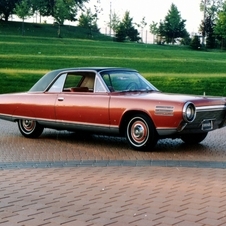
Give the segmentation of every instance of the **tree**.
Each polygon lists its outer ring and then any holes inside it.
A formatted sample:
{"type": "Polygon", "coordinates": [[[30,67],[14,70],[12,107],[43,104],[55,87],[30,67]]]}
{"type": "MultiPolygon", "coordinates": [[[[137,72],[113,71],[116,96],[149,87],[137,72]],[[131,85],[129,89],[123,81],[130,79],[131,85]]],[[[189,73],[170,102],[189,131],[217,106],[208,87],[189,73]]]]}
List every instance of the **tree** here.
{"type": "Polygon", "coordinates": [[[137,41],[141,40],[141,36],[140,38],[139,33],[137,29],[136,29],[132,26],[128,31],[128,36],[130,41],[135,42],[139,42],[137,41]]]}
{"type": "Polygon", "coordinates": [[[4,18],[5,21],[9,21],[8,20],[10,16],[11,15],[13,14],[15,7],[16,4],[19,3],[20,0],[0,0],[0,18],[4,18]]]}
{"type": "Polygon", "coordinates": [[[82,13],[79,18],[78,23],[79,21],[79,27],[82,27],[88,30],[89,32],[89,36],[92,37],[92,32],[99,31],[97,24],[97,22],[98,18],[97,13],[92,13],[91,9],[89,8],[85,11],[87,12],[82,13]]]}
{"type": "Polygon", "coordinates": [[[98,19],[98,15],[102,12],[103,9],[100,6],[100,0],[97,0],[96,4],[94,5],[94,9],[89,8],[84,12],[81,14],[78,21],[79,21],[79,26],[84,28],[88,30],[88,36],[92,38],[93,36],[93,32],[99,32],[99,29],[97,23],[98,19]]]}
{"type": "Polygon", "coordinates": [[[30,0],[32,1],[32,5],[33,11],[35,11],[39,12],[41,16],[50,16],[54,17],[56,21],[60,22],[62,25],[62,21],[66,20],[75,21],[76,19],[78,9],[83,9],[84,5],[82,5],[90,0],[30,0]],[[66,8],[69,11],[67,12],[66,13],[66,8]],[[63,10],[63,12],[59,12],[62,10],[63,10]]]}
{"type": "Polygon", "coordinates": [[[133,22],[133,18],[130,17],[130,15],[129,11],[126,11],[124,17],[122,21],[122,25],[123,24],[126,31],[128,31],[133,25],[132,20],[133,22]]]}
{"type": "Polygon", "coordinates": [[[202,44],[204,47],[204,41],[206,36],[206,47],[209,48],[214,48],[215,46],[214,28],[216,24],[217,16],[218,18],[218,13],[222,8],[223,4],[223,0],[201,0],[200,6],[200,10],[203,11],[204,17],[203,15],[203,19],[201,22],[199,29],[202,34],[202,44]]]}
{"type": "Polygon", "coordinates": [[[116,29],[115,40],[119,42],[124,42],[126,40],[127,32],[125,28],[123,23],[121,22],[120,22],[116,29]]]}
{"type": "MultiPolygon", "coordinates": [[[[85,3],[89,1],[90,0],[63,0],[63,1],[68,8],[69,12],[69,17],[64,19],[66,19],[71,21],[75,21],[77,20],[76,18],[78,10],[79,9],[83,10],[84,4],[85,3]]],[[[53,14],[52,16],[55,18],[56,7],[54,7],[53,14]]],[[[56,3],[59,0],[55,0],[55,5],[56,3]]]]}
{"type": "Polygon", "coordinates": [[[192,39],[191,40],[190,35],[188,32],[184,37],[178,40],[179,41],[181,45],[189,45],[190,44],[192,39]]]}
{"type": "Polygon", "coordinates": [[[15,12],[18,17],[22,19],[22,35],[24,35],[24,20],[28,17],[32,16],[33,14],[31,10],[31,6],[29,0],[22,0],[21,2],[16,4],[14,12],[15,12]]]}
{"type": "Polygon", "coordinates": [[[159,30],[158,23],[157,23],[153,21],[152,20],[152,24],[150,24],[150,33],[153,34],[153,43],[157,42],[158,43],[158,37],[157,37],[159,33],[159,30]],[[155,38],[156,36],[157,38],[157,39],[155,38]]]}
{"type": "Polygon", "coordinates": [[[69,20],[76,20],[70,15],[76,14],[76,8],[74,8],[74,5],[72,1],[68,0],[56,0],[54,8],[54,20],[55,18],[57,25],[58,23],[58,37],[61,37],[61,27],[64,23],[64,21],[68,19],[69,20]]]}
{"type": "Polygon", "coordinates": [[[175,39],[180,37],[181,38],[185,37],[187,34],[187,32],[185,28],[185,24],[186,20],[183,20],[181,17],[180,13],[177,8],[174,4],[172,4],[170,9],[163,22],[160,22],[160,27],[159,32],[162,37],[164,37],[164,38],[167,43],[171,43],[173,44],[175,43],[175,39]]]}
{"type": "Polygon", "coordinates": [[[129,11],[126,11],[123,19],[119,24],[117,28],[116,29],[116,33],[115,35],[116,41],[122,42],[126,40],[127,38],[130,41],[139,41],[140,39],[138,31],[134,28],[133,23],[133,18],[130,17],[129,11]]]}
{"type": "Polygon", "coordinates": [[[141,39],[143,43],[143,29],[146,27],[147,23],[145,20],[145,18],[144,16],[139,24],[135,24],[140,28],[141,28],[141,39]]]}
{"type": "Polygon", "coordinates": [[[120,23],[120,19],[118,15],[114,12],[113,14],[109,16],[110,18],[110,23],[109,21],[108,25],[110,28],[111,29],[115,32],[116,32],[117,28],[118,27],[120,23]]]}
{"type": "Polygon", "coordinates": [[[226,38],[226,1],[223,5],[223,9],[218,13],[218,18],[216,22],[216,26],[214,28],[214,33],[221,42],[221,47],[222,49],[225,48],[226,44],[225,42],[226,38]]]}
{"type": "Polygon", "coordinates": [[[78,9],[82,9],[83,5],[83,3],[90,1],[88,0],[29,0],[32,2],[32,6],[33,12],[39,12],[40,16],[52,16],[55,20],[58,25],[58,37],[61,37],[61,26],[64,24],[65,20],[74,21],[78,20],[76,18],[78,10],[78,9]]]}
{"type": "Polygon", "coordinates": [[[224,0],[201,0],[200,6],[200,10],[204,13],[204,18],[210,16],[214,21],[217,17],[217,15],[219,11],[221,11],[223,6],[224,0]]]}
{"type": "Polygon", "coordinates": [[[45,0],[31,0],[31,5],[33,13],[35,14],[35,13],[40,15],[40,23],[41,21],[41,16],[49,16],[50,14],[49,8],[47,3],[49,2],[45,0]]]}
{"type": "Polygon", "coordinates": [[[215,47],[215,42],[214,31],[215,23],[212,19],[211,17],[206,17],[205,20],[204,24],[205,23],[204,27],[205,26],[206,42],[206,47],[211,49],[215,47]]]}
{"type": "Polygon", "coordinates": [[[79,22],[78,26],[89,29],[91,29],[94,24],[95,20],[95,18],[91,11],[90,7],[88,10],[87,8],[86,12],[83,12],[80,16],[78,22],[79,22]]]}
{"type": "Polygon", "coordinates": [[[199,50],[201,47],[201,45],[200,40],[198,36],[194,36],[190,44],[191,48],[195,50],[199,50]]]}

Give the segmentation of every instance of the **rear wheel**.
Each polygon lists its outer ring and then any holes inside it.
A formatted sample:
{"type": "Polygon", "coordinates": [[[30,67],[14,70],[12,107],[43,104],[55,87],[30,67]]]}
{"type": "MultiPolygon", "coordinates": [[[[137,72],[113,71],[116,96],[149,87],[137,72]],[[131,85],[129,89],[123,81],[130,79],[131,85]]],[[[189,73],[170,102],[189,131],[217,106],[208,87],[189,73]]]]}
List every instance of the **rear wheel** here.
{"type": "Polygon", "coordinates": [[[206,133],[198,133],[190,134],[182,135],[181,138],[184,143],[189,144],[197,144],[203,141],[206,137],[208,133],[209,132],[204,132],[206,133]]]}
{"type": "Polygon", "coordinates": [[[33,120],[30,120],[27,119],[23,120],[19,120],[18,122],[18,126],[20,131],[22,135],[28,138],[35,138],[39,137],[42,133],[44,128],[37,122],[33,120]]]}
{"type": "Polygon", "coordinates": [[[150,118],[147,116],[143,114],[138,114],[140,115],[135,115],[129,119],[126,128],[126,137],[128,142],[133,149],[141,151],[149,151],[156,145],[157,141],[157,135],[153,124],[150,118]]]}

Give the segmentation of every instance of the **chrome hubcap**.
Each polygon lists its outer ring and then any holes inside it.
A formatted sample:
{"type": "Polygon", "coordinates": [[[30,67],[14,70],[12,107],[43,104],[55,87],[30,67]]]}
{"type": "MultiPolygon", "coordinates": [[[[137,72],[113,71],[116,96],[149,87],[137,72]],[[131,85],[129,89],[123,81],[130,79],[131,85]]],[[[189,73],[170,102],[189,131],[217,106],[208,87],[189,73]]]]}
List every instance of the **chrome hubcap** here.
{"type": "Polygon", "coordinates": [[[139,120],[137,121],[135,121],[131,126],[130,132],[132,140],[137,144],[140,144],[138,145],[145,143],[149,135],[148,128],[144,121],[139,120]]]}
{"type": "Polygon", "coordinates": [[[31,120],[23,120],[22,123],[23,128],[27,131],[32,131],[33,130],[35,126],[35,122],[31,120]]]}
{"type": "Polygon", "coordinates": [[[144,127],[143,129],[142,125],[136,125],[134,128],[134,137],[136,137],[138,139],[144,136],[144,127]]]}

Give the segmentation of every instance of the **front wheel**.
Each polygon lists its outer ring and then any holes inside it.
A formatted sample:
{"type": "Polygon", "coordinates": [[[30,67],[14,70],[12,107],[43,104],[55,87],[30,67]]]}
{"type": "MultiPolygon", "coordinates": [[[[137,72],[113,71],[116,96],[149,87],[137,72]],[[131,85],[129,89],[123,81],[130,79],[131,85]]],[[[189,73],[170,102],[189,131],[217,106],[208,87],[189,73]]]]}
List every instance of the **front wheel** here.
{"type": "Polygon", "coordinates": [[[21,133],[24,137],[31,138],[35,138],[39,137],[42,133],[44,128],[37,122],[33,120],[30,120],[27,119],[23,120],[19,120],[18,122],[18,126],[21,133]]]}
{"type": "Polygon", "coordinates": [[[141,151],[148,151],[156,145],[157,141],[157,135],[153,124],[151,120],[148,116],[141,114],[140,114],[130,118],[126,127],[126,137],[128,142],[133,149],[141,151]]]}
{"type": "Polygon", "coordinates": [[[208,133],[209,132],[204,132],[206,133],[198,133],[190,134],[182,135],[181,138],[182,141],[187,144],[197,144],[203,141],[206,137],[208,133]]]}

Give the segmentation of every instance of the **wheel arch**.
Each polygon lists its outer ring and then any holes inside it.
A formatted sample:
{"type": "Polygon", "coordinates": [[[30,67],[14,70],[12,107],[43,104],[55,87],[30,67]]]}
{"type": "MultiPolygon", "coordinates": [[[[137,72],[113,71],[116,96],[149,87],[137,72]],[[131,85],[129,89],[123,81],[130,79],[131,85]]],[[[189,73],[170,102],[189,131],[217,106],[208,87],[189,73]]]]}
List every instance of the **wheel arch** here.
{"type": "Polygon", "coordinates": [[[139,110],[130,110],[126,112],[125,112],[122,117],[120,123],[119,127],[119,131],[121,135],[124,135],[124,130],[125,132],[126,126],[127,124],[129,119],[133,116],[135,115],[142,114],[150,118],[150,119],[154,126],[156,132],[157,134],[156,128],[151,116],[146,112],[139,110]]]}

